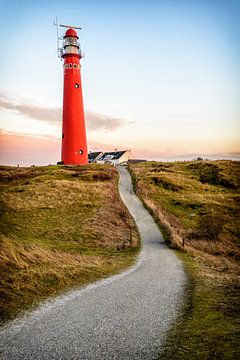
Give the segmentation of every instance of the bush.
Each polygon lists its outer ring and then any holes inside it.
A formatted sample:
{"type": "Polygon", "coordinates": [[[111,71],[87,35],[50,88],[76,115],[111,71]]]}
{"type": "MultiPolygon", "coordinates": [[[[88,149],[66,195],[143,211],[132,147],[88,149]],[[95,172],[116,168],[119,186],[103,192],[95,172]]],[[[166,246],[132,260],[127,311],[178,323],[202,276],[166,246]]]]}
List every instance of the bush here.
{"type": "Polygon", "coordinates": [[[197,228],[197,236],[205,240],[216,241],[220,240],[220,236],[224,226],[224,220],[220,214],[215,214],[209,213],[211,214],[207,214],[200,217],[199,220],[197,228]]]}
{"type": "Polygon", "coordinates": [[[228,189],[237,189],[237,185],[234,183],[225,178],[222,177],[221,179],[220,177],[219,184],[220,185],[228,189]]]}
{"type": "Polygon", "coordinates": [[[157,176],[153,176],[152,179],[155,185],[164,187],[163,188],[163,189],[168,190],[174,191],[176,192],[182,189],[182,187],[173,183],[168,181],[169,180],[162,179],[162,178],[157,176]]]}
{"type": "Polygon", "coordinates": [[[216,166],[211,164],[207,164],[201,168],[200,172],[199,181],[203,183],[207,183],[215,185],[218,185],[220,180],[219,176],[219,172],[216,166]]]}

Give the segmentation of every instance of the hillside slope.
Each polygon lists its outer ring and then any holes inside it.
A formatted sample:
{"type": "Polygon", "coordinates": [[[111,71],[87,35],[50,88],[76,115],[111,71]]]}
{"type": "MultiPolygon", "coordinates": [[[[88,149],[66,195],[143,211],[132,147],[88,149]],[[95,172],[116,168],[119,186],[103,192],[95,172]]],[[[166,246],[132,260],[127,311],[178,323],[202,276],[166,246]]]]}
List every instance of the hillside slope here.
{"type": "Polygon", "coordinates": [[[57,166],[22,168],[0,167],[0,188],[1,192],[0,203],[1,222],[0,227],[0,261],[1,281],[0,285],[1,299],[0,309],[2,322],[14,316],[21,310],[28,308],[43,299],[56,294],[73,286],[82,285],[117,272],[130,265],[134,260],[139,247],[139,240],[134,222],[120,199],[118,191],[118,175],[116,170],[109,166],[90,165],[82,167],[73,167],[57,166]]]}
{"type": "Polygon", "coordinates": [[[186,302],[185,312],[169,336],[165,355],[161,355],[161,359],[183,360],[206,359],[236,359],[240,356],[238,343],[239,337],[238,326],[239,322],[240,256],[240,213],[239,198],[240,163],[233,161],[193,161],[189,162],[161,163],[153,162],[131,165],[130,169],[135,183],[136,192],[155,217],[169,242],[171,247],[182,251],[177,253],[183,261],[190,280],[186,302]]]}

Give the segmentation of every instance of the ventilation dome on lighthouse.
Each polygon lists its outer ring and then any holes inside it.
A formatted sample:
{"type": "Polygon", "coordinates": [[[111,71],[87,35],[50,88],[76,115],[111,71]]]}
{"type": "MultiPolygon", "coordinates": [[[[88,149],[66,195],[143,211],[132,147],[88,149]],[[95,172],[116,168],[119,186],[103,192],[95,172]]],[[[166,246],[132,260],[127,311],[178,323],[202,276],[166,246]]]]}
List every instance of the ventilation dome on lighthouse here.
{"type": "Polygon", "coordinates": [[[74,29],[71,28],[67,30],[65,34],[64,38],[67,37],[76,37],[78,40],[79,36],[78,38],[77,33],[74,29]]]}
{"type": "Polygon", "coordinates": [[[80,61],[82,55],[77,33],[74,29],[68,28],[63,38],[63,46],[61,50],[61,56],[64,61],[63,70],[64,68],[64,79],[63,102],[62,133],[62,163],[66,165],[83,165],[88,163],[88,157],[86,133],[85,124],[81,80],[80,67],[80,61]]]}

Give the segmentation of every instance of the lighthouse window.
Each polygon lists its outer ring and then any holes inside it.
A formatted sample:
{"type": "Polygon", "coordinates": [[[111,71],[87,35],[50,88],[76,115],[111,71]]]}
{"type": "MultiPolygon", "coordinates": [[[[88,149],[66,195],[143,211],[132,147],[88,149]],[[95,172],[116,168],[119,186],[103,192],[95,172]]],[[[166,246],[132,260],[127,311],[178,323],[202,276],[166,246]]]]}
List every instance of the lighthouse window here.
{"type": "Polygon", "coordinates": [[[72,63],[69,63],[69,68],[72,68],[72,63]]]}
{"type": "Polygon", "coordinates": [[[77,83],[75,83],[75,88],[79,88],[79,84],[77,83]]]}
{"type": "Polygon", "coordinates": [[[68,69],[68,64],[65,64],[65,69],[68,69]]]}
{"type": "Polygon", "coordinates": [[[77,64],[73,64],[73,67],[76,68],[77,68],[77,64]]]}
{"type": "Polygon", "coordinates": [[[79,70],[80,68],[80,64],[79,63],[77,67],[78,67],[79,70]]]}

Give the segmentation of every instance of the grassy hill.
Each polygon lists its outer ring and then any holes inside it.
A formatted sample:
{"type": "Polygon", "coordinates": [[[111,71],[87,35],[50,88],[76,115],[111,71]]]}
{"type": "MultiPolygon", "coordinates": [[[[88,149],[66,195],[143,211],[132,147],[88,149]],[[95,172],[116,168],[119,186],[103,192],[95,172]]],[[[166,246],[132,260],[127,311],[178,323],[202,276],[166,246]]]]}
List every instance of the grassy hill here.
{"type": "Polygon", "coordinates": [[[182,251],[177,253],[182,259],[190,280],[184,313],[179,322],[169,335],[166,352],[162,355],[161,359],[184,360],[191,359],[236,359],[240,357],[239,348],[239,337],[238,326],[239,322],[240,256],[240,198],[239,194],[240,184],[240,163],[232,161],[193,161],[169,163],[153,162],[131,165],[130,169],[134,180],[135,188],[137,193],[155,217],[172,247],[182,251]]]}
{"type": "Polygon", "coordinates": [[[0,269],[1,273],[0,292],[1,303],[0,308],[2,321],[13,317],[23,309],[29,308],[45,298],[57,294],[74,286],[83,285],[118,272],[133,263],[139,248],[139,240],[134,222],[120,199],[117,187],[118,181],[118,174],[114,167],[95,165],[80,167],[55,166],[22,168],[1,166],[0,171],[0,212],[1,216],[0,229],[0,269]]]}

